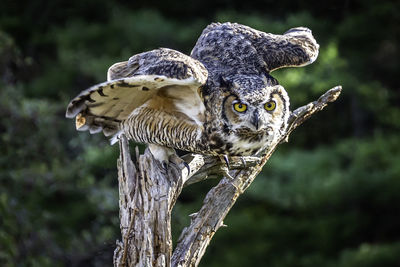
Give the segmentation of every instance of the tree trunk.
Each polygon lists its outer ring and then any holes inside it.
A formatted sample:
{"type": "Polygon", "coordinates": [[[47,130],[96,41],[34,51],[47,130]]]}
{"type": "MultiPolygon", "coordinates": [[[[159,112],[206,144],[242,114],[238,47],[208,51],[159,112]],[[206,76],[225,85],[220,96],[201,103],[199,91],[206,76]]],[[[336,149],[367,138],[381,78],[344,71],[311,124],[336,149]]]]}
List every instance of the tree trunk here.
{"type": "Polygon", "coordinates": [[[223,220],[238,198],[250,185],[281,142],[287,141],[290,133],[313,114],[323,109],[328,103],[336,100],[342,89],[338,86],[329,90],[317,100],[297,109],[291,113],[287,129],[273,145],[265,152],[261,158],[250,157],[242,159],[234,158],[230,160],[230,173],[231,178],[223,177],[217,185],[209,191],[200,210],[191,216],[191,222],[189,226],[183,229],[174,252],[172,252],[171,225],[171,212],[182,189],[186,185],[213,177],[217,177],[225,166],[219,158],[192,154],[187,155],[183,158],[190,165],[190,174],[187,168],[180,169],[170,164],[168,171],[162,168],[147,149],[143,155],[139,155],[136,148],[136,162],[132,162],[127,139],[123,135],[120,140],[120,156],[118,163],[120,222],[122,241],[117,241],[117,246],[114,252],[114,267],[131,266],[145,267],[156,266],[178,266],[182,267],[198,265],[215,232],[223,225],[223,220]]]}

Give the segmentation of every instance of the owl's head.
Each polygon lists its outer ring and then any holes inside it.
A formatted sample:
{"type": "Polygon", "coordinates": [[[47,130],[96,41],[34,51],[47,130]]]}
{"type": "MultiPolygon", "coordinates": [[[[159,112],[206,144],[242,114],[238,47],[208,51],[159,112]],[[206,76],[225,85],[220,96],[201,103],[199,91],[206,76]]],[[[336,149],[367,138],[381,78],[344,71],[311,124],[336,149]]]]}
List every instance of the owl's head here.
{"type": "Polygon", "coordinates": [[[271,77],[262,77],[254,75],[237,75],[230,80],[228,84],[225,98],[223,104],[222,114],[223,118],[233,131],[238,130],[242,132],[257,133],[268,132],[269,135],[285,129],[289,115],[289,98],[284,88],[278,84],[276,80],[271,77]]]}

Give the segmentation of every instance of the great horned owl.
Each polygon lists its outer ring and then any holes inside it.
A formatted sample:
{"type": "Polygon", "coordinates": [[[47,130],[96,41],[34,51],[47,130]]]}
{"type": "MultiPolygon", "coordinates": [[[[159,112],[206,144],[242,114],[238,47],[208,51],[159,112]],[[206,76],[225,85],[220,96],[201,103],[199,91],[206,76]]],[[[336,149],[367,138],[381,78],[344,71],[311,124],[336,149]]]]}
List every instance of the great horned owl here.
{"type": "Polygon", "coordinates": [[[289,98],[285,90],[270,74],[273,70],[284,67],[304,66],[313,62],[317,56],[319,47],[309,29],[301,27],[292,29],[281,35],[268,34],[237,23],[214,23],[205,28],[189,57],[175,50],[162,48],[135,55],[127,61],[114,64],[108,70],[108,81],[94,86],[82,92],[69,103],[65,117],[72,118],[76,117],[76,128],[81,131],[88,130],[92,133],[102,132],[107,136],[113,136],[110,141],[114,144],[122,132],[133,141],[148,144],[153,155],[164,164],[176,149],[197,153],[224,156],[244,156],[255,155],[269,146],[285,128],[289,114],[289,98]]]}

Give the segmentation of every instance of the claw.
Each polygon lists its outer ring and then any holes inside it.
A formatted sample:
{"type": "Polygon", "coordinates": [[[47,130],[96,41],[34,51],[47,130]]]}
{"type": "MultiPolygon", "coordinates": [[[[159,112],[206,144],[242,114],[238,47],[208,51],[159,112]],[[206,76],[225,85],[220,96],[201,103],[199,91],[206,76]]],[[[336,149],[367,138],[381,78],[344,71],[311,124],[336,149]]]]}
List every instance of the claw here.
{"type": "Polygon", "coordinates": [[[244,168],[246,168],[246,164],[247,165],[245,160],[243,159],[245,158],[241,156],[240,159],[242,163],[244,168]]]}
{"type": "Polygon", "coordinates": [[[225,162],[226,165],[229,170],[230,168],[229,160],[227,156],[228,155],[221,155],[219,156],[221,161],[224,162],[225,162]]]}
{"type": "Polygon", "coordinates": [[[179,169],[183,169],[184,166],[188,171],[189,175],[190,173],[190,166],[183,160],[178,156],[175,154],[173,155],[171,155],[169,159],[171,163],[175,164],[179,169]]]}
{"type": "Polygon", "coordinates": [[[226,166],[225,167],[221,167],[221,169],[223,176],[224,176],[232,180],[234,179],[229,173],[230,167],[229,160],[227,155],[219,155],[220,160],[226,164],[226,166]]]}
{"type": "Polygon", "coordinates": [[[163,168],[164,168],[165,171],[168,171],[168,163],[166,161],[162,161],[162,163],[161,163],[163,168]]]}
{"type": "Polygon", "coordinates": [[[184,165],[187,169],[189,174],[190,174],[190,168],[189,164],[184,161],[183,163],[184,165]]]}

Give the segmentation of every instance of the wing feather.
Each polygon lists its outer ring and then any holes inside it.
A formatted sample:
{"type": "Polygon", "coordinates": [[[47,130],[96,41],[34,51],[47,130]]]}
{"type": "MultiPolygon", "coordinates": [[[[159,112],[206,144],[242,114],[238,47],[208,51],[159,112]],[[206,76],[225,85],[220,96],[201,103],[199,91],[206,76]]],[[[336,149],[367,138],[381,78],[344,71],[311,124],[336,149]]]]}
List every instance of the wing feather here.
{"type": "Polygon", "coordinates": [[[259,72],[271,72],[277,69],[285,67],[300,67],[310,64],[315,61],[318,55],[319,47],[310,29],[303,27],[292,28],[282,35],[262,32],[241,24],[226,22],[228,23],[214,23],[209,25],[203,32],[192,51],[191,56],[202,61],[209,69],[213,68],[219,70],[223,70],[235,73],[241,72],[248,73],[255,70],[259,72]]]}
{"type": "MultiPolygon", "coordinates": [[[[82,131],[89,130],[91,134],[102,131],[107,137],[118,132],[120,123],[128,118],[131,113],[157,95],[167,94],[167,98],[174,99],[174,109],[169,112],[185,112],[184,107],[198,107],[199,111],[204,112],[204,105],[198,93],[199,87],[203,85],[207,78],[207,71],[200,62],[176,51],[162,48],[131,57],[128,61],[117,63],[110,67],[108,71],[108,81],[93,86],[83,91],[69,103],[66,113],[67,118],[76,118],[76,129],[82,131]],[[185,101],[191,103],[185,106],[185,101]]],[[[190,109],[188,116],[198,124],[200,115],[190,109]]]]}

